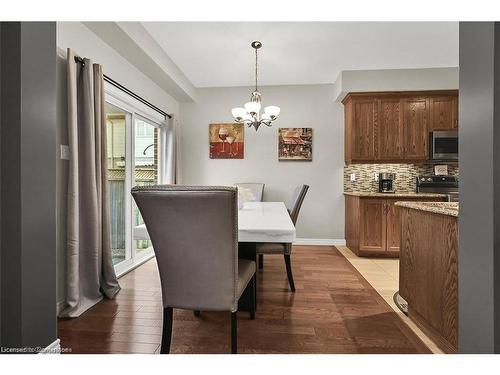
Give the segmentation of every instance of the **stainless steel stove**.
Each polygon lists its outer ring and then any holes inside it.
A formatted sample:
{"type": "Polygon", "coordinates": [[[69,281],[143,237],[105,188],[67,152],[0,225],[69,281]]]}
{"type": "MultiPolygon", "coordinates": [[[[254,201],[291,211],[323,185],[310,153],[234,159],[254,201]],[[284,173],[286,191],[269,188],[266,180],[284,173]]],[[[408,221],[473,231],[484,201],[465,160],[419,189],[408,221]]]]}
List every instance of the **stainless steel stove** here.
{"type": "Polygon", "coordinates": [[[418,176],[416,184],[417,192],[426,193],[433,193],[444,194],[448,195],[448,201],[453,202],[459,202],[459,184],[458,177],[454,176],[418,176]]]}

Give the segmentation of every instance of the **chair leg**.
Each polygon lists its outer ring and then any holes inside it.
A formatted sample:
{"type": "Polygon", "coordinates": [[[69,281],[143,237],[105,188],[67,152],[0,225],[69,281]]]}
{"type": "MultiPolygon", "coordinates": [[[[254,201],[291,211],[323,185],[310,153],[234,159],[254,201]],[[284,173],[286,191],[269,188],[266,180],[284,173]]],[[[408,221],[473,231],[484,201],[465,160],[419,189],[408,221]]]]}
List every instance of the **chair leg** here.
{"type": "Polygon", "coordinates": [[[169,354],[170,350],[172,332],[173,316],[173,308],[169,307],[164,308],[163,315],[163,326],[161,346],[160,353],[163,354],[169,354]]]}
{"type": "Polygon", "coordinates": [[[259,254],[258,257],[258,263],[259,269],[263,269],[264,265],[264,254],[259,254]]]}
{"type": "Polygon", "coordinates": [[[237,312],[231,312],[231,354],[237,354],[237,312]]]}
{"type": "Polygon", "coordinates": [[[251,281],[252,294],[250,304],[250,319],[253,320],[255,319],[256,311],[256,295],[255,291],[256,287],[256,275],[254,274],[251,281]]]}
{"type": "Polygon", "coordinates": [[[295,292],[295,287],[292,273],[291,262],[291,258],[290,254],[284,254],[285,263],[286,267],[287,275],[291,291],[294,292],[295,292]]]}
{"type": "Polygon", "coordinates": [[[201,311],[199,310],[195,310],[193,311],[194,315],[194,316],[199,317],[201,315],[201,311]]]}

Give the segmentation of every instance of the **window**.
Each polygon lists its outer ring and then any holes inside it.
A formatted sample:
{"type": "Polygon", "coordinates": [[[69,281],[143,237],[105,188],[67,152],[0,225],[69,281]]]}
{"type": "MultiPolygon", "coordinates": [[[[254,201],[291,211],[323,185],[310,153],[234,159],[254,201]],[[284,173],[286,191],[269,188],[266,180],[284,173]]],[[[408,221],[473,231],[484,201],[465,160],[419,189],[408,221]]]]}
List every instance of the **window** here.
{"type": "MultiPolygon", "coordinates": [[[[134,186],[154,185],[160,182],[158,174],[158,150],[159,128],[143,120],[136,119],[135,124],[136,134],[134,142],[135,147],[134,170],[134,186]]],[[[136,254],[146,251],[152,251],[150,240],[138,239],[134,239],[134,250],[136,254]]],[[[134,201],[134,217],[135,227],[145,224],[138,209],[134,201]]]]}
{"type": "Polygon", "coordinates": [[[126,206],[125,202],[126,198],[125,190],[126,184],[126,125],[128,114],[118,108],[108,104],[107,103],[106,110],[107,143],[108,173],[108,185],[110,209],[111,245],[113,264],[118,264],[126,259],[126,206]]]}
{"type": "Polygon", "coordinates": [[[126,103],[107,93],[106,98],[107,153],[108,161],[108,172],[112,258],[118,276],[134,268],[154,255],[151,243],[144,234],[145,230],[143,219],[130,193],[132,186],[141,185],[152,185],[161,183],[164,179],[161,175],[160,160],[162,141],[161,135],[164,130],[160,120],[126,103]]]}

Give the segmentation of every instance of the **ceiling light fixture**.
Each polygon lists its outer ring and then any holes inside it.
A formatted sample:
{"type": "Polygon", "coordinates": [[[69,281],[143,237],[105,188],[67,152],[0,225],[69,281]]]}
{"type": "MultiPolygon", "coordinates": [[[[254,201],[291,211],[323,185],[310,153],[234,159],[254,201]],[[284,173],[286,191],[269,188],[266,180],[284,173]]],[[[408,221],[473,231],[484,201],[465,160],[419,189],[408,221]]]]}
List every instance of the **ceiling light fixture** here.
{"type": "Polygon", "coordinates": [[[250,102],[245,103],[244,108],[238,107],[232,109],[232,114],[236,122],[246,124],[248,127],[253,126],[257,132],[260,125],[263,124],[269,127],[272,122],[276,120],[280,112],[280,108],[276,106],[266,106],[262,115],[260,115],[261,105],[261,94],[258,90],[258,49],[262,48],[262,43],[259,41],[255,41],[250,44],[255,50],[255,90],[252,92],[250,102]]]}

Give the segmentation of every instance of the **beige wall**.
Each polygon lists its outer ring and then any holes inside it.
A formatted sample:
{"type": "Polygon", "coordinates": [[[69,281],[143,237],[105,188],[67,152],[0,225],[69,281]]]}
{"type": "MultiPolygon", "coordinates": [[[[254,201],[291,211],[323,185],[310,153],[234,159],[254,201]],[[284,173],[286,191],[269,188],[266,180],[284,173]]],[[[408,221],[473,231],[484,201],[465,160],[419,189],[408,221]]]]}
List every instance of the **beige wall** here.
{"type": "Polygon", "coordinates": [[[208,123],[232,122],[231,109],[236,106],[240,106],[249,100],[252,88],[222,88],[198,89],[196,103],[181,103],[180,120],[182,131],[182,182],[188,184],[230,185],[236,182],[262,182],[266,184],[265,193],[265,201],[282,201],[288,198],[295,186],[303,183],[311,186],[304,203],[297,225],[297,236],[301,238],[326,239],[344,239],[344,206],[342,177],[343,173],[343,107],[332,100],[332,85],[305,85],[303,86],[279,86],[262,88],[263,101],[264,105],[277,105],[281,107],[280,118],[269,128],[262,126],[257,132],[252,128],[245,129],[245,157],[241,160],[223,160],[209,159],[208,123]],[[278,127],[313,127],[313,162],[289,161],[278,161],[278,127]]]}

